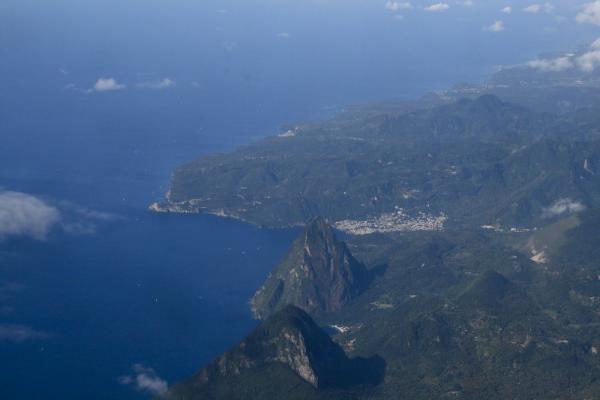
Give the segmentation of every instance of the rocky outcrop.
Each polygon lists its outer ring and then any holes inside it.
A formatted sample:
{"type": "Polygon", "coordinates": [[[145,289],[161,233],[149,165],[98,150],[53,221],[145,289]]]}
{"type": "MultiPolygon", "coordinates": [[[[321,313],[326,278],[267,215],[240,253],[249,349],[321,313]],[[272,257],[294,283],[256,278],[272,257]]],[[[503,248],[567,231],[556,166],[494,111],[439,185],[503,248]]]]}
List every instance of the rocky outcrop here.
{"type": "Polygon", "coordinates": [[[309,225],[295,241],[278,267],[270,274],[265,283],[256,293],[251,302],[253,312],[256,318],[262,319],[290,303],[310,313],[328,312],[340,310],[348,302],[363,291],[368,282],[368,274],[365,266],[353,257],[345,243],[337,240],[334,231],[323,218],[318,218],[309,225]]]}
{"type": "Polygon", "coordinates": [[[205,399],[238,398],[265,398],[263,391],[268,392],[270,384],[257,383],[255,376],[269,377],[269,374],[277,374],[281,380],[289,380],[296,385],[300,384],[313,389],[346,387],[358,384],[376,384],[382,378],[384,365],[381,359],[348,358],[340,346],[332,341],[328,334],[318,327],[308,314],[295,306],[287,306],[267,319],[245,339],[235,347],[218,358],[187,381],[172,388],[164,397],[170,399],[205,399]],[[297,378],[290,378],[290,371],[297,378]],[[249,395],[241,393],[253,393],[249,395]]]}

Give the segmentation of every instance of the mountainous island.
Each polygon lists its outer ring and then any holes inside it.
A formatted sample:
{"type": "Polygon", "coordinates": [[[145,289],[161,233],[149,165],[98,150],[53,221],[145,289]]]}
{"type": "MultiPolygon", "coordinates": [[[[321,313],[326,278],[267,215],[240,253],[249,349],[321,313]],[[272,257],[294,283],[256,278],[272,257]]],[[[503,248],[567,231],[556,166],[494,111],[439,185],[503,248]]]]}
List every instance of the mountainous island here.
{"type": "Polygon", "coordinates": [[[598,73],[578,71],[558,72],[523,66],[502,70],[483,85],[462,85],[412,101],[392,102],[349,108],[327,121],[287,127],[281,133],[229,153],[204,157],[176,169],[166,199],[150,207],[156,212],[207,213],[233,218],[266,227],[305,227],[282,260],[251,299],[250,306],[260,324],[247,338],[186,380],[169,388],[165,399],[600,399],[600,81],[598,73]]]}

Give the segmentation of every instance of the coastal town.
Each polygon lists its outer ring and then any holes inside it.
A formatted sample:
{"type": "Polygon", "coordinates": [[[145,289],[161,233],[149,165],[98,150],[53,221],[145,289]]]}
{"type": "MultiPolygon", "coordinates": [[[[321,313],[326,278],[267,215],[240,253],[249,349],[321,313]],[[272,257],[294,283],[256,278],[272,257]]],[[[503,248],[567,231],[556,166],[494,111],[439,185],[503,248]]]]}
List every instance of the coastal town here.
{"type": "Polygon", "coordinates": [[[406,232],[419,231],[440,231],[444,229],[444,225],[448,218],[443,212],[438,215],[427,214],[422,212],[413,217],[407,214],[404,209],[400,208],[394,212],[384,213],[379,216],[363,220],[345,220],[339,221],[334,224],[335,228],[343,232],[355,235],[366,235],[374,233],[406,232]]]}

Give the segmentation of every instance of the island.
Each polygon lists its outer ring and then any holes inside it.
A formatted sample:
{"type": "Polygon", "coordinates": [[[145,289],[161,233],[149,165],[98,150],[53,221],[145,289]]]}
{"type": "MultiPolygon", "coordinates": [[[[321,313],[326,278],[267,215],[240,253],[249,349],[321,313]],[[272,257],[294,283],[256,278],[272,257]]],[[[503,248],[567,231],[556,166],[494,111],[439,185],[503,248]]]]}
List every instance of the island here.
{"type": "Polygon", "coordinates": [[[229,153],[205,156],[175,170],[167,197],[149,207],[155,212],[208,213],[271,228],[305,227],[282,260],[250,300],[250,308],[260,324],[246,339],[184,381],[171,387],[161,399],[246,399],[592,399],[600,396],[600,75],[592,71],[543,71],[527,65],[501,70],[482,85],[461,85],[414,100],[350,107],[327,121],[287,127],[280,133],[229,153]]]}

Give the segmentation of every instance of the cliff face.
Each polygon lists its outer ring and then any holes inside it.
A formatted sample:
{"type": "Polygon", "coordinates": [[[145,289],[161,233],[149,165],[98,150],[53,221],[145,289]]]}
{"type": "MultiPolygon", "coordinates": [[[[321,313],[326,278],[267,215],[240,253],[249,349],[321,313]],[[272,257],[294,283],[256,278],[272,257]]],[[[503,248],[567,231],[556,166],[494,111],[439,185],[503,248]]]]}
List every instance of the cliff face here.
{"type": "Polygon", "coordinates": [[[345,362],[345,354],[312,320],[305,312],[293,306],[288,306],[268,319],[235,349],[225,354],[217,360],[219,374],[223,376],[230,374],[240,374],[241,370],[271,363],[281,363],[288,367],[305,381],[316,387],[324,385],[327,380],[325,376],[331,370],[335,369],[337,364],[345,362]]]}
{"type": "Polygon", "coordinates": [[[201,370],[186,382],[175,386],[164,397],[170,399],[272,398],[269,393],[279,398],[284,398],[281,393],[270,393],[274,386],[287,391],[286,381],[308,394],[314,394],[316,389],[328,388],[333,389],[359,384],[375,383],[383,376],[382,363],[379,359],[349,359],[341,348],[302,310],[293,306],[287,306],[271,316],[238,345],[201,370]],[[275,376],[279,377],[276,381],[266,385],[261,379],[267,382],[275,376]]]}
{"type": "Polygon", "coordinates": [[[289,304],[295,305],[310,313],[337,311],[364,289],[368,279],[368,274],[364,266],[354,258],[344,243],[336,239],[334,231],[323,219],[319,218],[310,224],[300,236],[295,241],[279,266],[270,274],[265,283],[256,293],[251,302],[253,312],[256,318],[263,319],[275,311],[289,304]]]}

